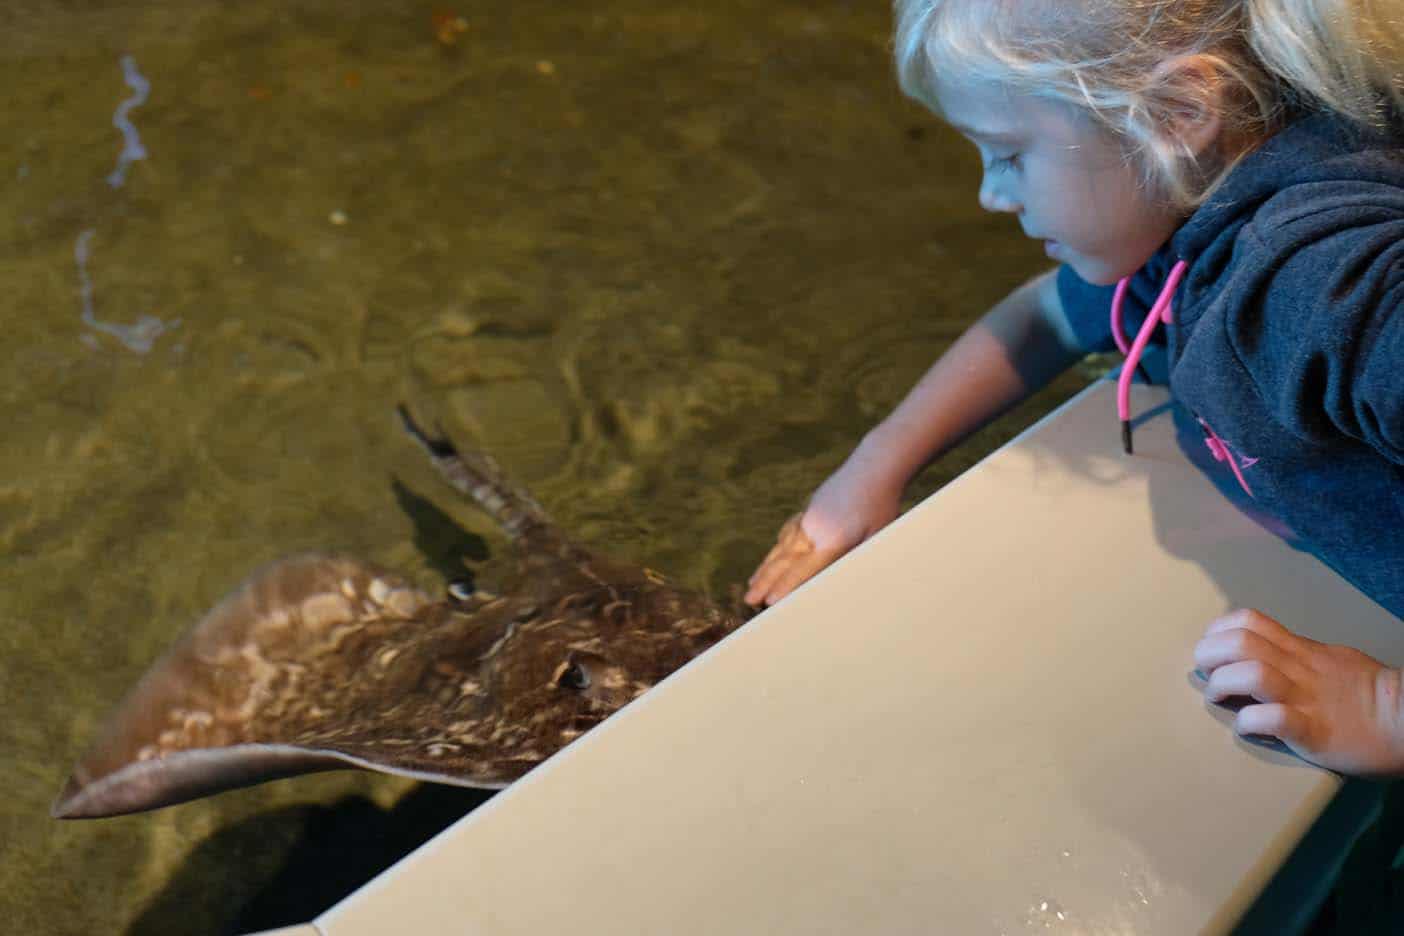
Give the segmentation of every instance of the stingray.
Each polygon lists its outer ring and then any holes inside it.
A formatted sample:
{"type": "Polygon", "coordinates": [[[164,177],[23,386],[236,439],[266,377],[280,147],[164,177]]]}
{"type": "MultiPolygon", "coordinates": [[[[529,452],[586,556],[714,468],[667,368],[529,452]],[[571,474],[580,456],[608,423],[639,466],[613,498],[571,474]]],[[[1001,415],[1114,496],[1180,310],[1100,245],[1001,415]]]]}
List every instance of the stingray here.
{"type": "Polygon", "coordinates": [[[395,574],[355,558],[305,554],[276,561],[256,572],[204,616],[142,676],[78,763],[51,811],[57,818],[90,818],[149,810],[234,788],[314,771],[354,767],[465,787],[504,788],[742,624],[745,612],[669,582],[659,573],[598,556],[562,534],[531,495],[511,482],[491,458],[422,432],[402,409],[401,420],[451,486],[470,497],[500,524],[518,553],[518,577],[510,592],[496,595],[451,584],[442,595],[429,595],[395,574]]]}

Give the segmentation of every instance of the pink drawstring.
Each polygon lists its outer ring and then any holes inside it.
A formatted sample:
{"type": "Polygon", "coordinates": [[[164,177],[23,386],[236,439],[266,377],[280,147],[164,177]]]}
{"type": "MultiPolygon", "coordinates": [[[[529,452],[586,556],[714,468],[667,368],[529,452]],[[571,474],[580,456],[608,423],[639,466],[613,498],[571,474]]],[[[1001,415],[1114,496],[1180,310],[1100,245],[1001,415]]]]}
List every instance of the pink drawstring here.
{"type": "Polygon", "coordinates": [[[1163,322],[1168,324],[1172,318],[1171,308],[1173,295],[1187,268],[1187,263],[1183,260],[1176,263],[1170,272],[1164,286],[1131,346],[1127,347],[1121,321],[1122,307],[1129,280],[1125,277],[1119,282],[1113,297],[1111,316],[1112,331],[1118,347],[1126,357],[1117,384],[1117,411],[1121,422],[1123,449],[1128,454],[1133,453],[1129,413],[1129,398],[1131,379],[1155,328],[1163,322]]]}
{"type": "Polygon", "coordinates": [[[1130,277],[1124,277],[1117,283],[1112,302],[1111,326],[1113,337],[1118,348],[1123,355],[1127,355],[1130,351],[1125,335],[1122,321],[1121,310],[1125,294],[1129,286],[1130,277]]]}
{"type": "MultiPolygon", "coordinates": [[[[1169,324],[1172,320],[1172,303],[1173,295],[1187,268],[1187,261],[1178,261],[1172,268],[1159,295],[1132,344],[1128,347],[1122,323],[1122,309],[1130,278],[1123,278],[1118,282],[1112,299],[1111,326],[1113,337],[1119,349],[1126,357],[1117,382],[1117,411],[1121,422],[1123,450],[1128,454],[1133,453],[1131,428],[1129,416],[1129,396],[1132,377],[1138,367],[1145,349],[1157,326],[1162,323],[1169,324]]],[[[1226,461],[1244,491],[1253,496],[1239,464],[1225,442],[1217,436],[1203,419],[1197,419],[1206,435],[1205,442],[1216,461],[1226,461]]]]}

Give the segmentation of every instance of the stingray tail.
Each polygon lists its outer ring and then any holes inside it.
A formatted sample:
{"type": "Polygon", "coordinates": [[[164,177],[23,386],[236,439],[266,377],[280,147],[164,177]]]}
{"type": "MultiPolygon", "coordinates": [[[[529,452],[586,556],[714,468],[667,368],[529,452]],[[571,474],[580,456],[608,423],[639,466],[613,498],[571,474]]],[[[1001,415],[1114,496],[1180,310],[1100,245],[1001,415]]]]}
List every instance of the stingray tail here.
{"type": "Polygon", "coordinates": [[[431,436],[415,423],[406,408],[402,405],[397,408],[404,429],[427,452],[436,468],[452,487],[471,498],[484,510],[491,515],[510,536],[518,540],[536,536],[554,536],[554,528],[544,509],[527,491],[509,480],[498,464],[487,454],[475,451],[460,452],[446,436],[431,436]]]}

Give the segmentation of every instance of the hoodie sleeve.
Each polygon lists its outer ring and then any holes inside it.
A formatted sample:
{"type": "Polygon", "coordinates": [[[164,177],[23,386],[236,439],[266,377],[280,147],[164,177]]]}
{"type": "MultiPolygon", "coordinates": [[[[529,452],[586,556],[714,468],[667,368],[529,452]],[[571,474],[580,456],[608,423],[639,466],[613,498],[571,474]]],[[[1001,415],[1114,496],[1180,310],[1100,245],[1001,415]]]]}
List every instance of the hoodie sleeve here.
{"type": "Polygon", "coordinates": [[[1300,205],[1278,225],[1255,225],[1254,237],[1264,249],[1272,272],[1260,280],[1259,301],[1241,305],[1232,328],[1235,349],[1269,406],[1283,424],[1306,439],[1323,439],[1339,433],[1363,442],[1394,463],[1404,465],[1404,190],[1389,186],[1355,186],[1317,193],[1316,209],[1303,212],[1300,205]]]}

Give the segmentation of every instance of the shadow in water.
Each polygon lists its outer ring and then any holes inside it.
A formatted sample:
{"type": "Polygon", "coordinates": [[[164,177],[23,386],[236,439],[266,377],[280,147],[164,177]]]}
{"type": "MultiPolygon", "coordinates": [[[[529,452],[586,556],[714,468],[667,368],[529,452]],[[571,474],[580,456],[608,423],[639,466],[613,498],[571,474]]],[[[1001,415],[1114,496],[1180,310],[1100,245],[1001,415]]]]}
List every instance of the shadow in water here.
{"type": "Polygon", "coordinates": [[[198,846],[174,876],[127,931],[126,936],[167,936],[186,933],[243,934],[308,922],[492,796],[493,792],[422,783],[408,793],[388,812],[360,795],[326,806],[297,806],[260,814],[217,832],[198,846]],[[267,879],[244,888],[237,880],[241,869],[257,863],[254,857],[279,847],[283,852],[282,864],[267,879]],[[191,907],[223,906],[226,911],[204,922],[192,916],[191,907]],[[251,856],[246,864],[238,856],[251,856]]]}
{"type": "Polygon", "coordinates": [[[486,560],[490,554],[487,542],[480,536],[465,530],[429,499],[420,496],[397,479],[392,479],[392,488],[399,507],[410,519],[414,527],[413,543],[432,568],[443,576],[446,581],[462,580],[472,582],[468,561],[480,562],[486,560]]]}

